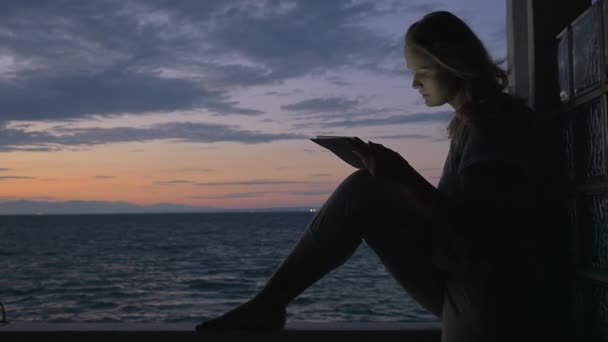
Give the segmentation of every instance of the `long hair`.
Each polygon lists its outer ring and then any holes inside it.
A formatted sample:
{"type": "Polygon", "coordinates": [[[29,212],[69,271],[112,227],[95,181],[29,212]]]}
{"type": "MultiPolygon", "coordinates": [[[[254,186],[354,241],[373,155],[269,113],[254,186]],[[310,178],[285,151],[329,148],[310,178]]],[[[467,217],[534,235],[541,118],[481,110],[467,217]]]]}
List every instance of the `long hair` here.
{"type": "Polygon", "coordinates": [[[513,109],[514,105],[525,106],[525,100],[515,97],[504,92],[508,85],[507,72],[498,66],[505,60],[493,61],[484,45],[466,23],[448,11],[436,11],[428,14],[410,26],[405,35],[405,45],[413,48],[428,56],[445,71],[457,87],[463,98],[463,106],[457,109],[456,114],[447,127],[448,135],[452,139],[461,135],[463,125],[480,123],[491,115],[500,111],[504,112],[509,108],[513,109]]]}

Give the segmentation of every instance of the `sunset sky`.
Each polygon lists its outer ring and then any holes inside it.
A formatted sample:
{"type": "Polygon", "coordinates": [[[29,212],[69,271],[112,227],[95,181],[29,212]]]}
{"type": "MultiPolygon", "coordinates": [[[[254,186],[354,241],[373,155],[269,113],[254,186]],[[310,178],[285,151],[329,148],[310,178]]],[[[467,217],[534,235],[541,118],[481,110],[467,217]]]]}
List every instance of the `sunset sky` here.
{"type": "Polygon", "coordinates": [[[403,36],[408,26],[428,12],[447,9],[465,20],[480,37],[496,60],[506,57],[505,0],[428,1],[384,0],[355,1],[325,0],[275,1],[180,0],[176,1],[5,1],[0,3],[0,201],[29,200],[54,202],[71,200],[120,201],[146,205],[164,203],[231,208],[320,206],[336,186],[355,169],[308,139],[318,135],[355,135],[396,150],[434,186],[438,181],[449,145],[445,129],[452,112],[449,106],[427,108],[413,86],[402,56],[403,36]]]}

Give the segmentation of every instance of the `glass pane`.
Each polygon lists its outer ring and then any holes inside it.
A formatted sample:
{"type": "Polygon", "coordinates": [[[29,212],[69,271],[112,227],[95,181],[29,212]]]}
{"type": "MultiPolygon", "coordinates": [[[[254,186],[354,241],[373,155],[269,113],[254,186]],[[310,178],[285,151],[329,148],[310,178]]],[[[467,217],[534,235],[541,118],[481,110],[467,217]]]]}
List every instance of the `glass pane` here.
{"type": "Polygon", "coordinates": [[[585,298],[583,288],[584,290],[584,283],[581,281],[576,284],[575,291],[574,305],[575,311],[575,316],[577,319],[577,330],[579,337],[584,331],[585,327],[583,326],[585,310],[585,298]]]}
{"type": "Polygon", "coordinates": [[[601,98],[597,98],[581,106],[577,113],[577,117],[576,140],[575,144],[577,179],[588,179],[594,177],[606,175],[605,152],[605,126],[604,111],[602,108],[601,98]]]}
{"type": "Polygon", "coordinates": [[[576,235],[578,231],[577,226],[578,215],[577,212],[577,206],[578,202],[577,202],[576,198],[569,198],[567,201],[567,206],[566,206],[569,229],[568,231],[569,235],[569,241],[571,241],[570,248],[574,250],[577,260],[576,259],[578,265],[578,239],[576,235]]]}
{"type": "Polygon", "coordinates": [[[573,71],[574,93],[576,95],[581,93],[598,84],[600,80],[599,67],[599,40],[598,35],[599,15],[597,3],[595,4],[578,20],[572,26],[573,50],[573,71]]]}
{"type": "Polygon", "coordinates": [[[570,60],[569,56],[570,48],[569,40],[570,36],[570,30],[565,30],[558,38],[558,44],[557,59],[559,77],[560,93],[560,98],[562,102],[568,101],[571,95],[570,82],[570,60]]]}
{"type": "Polygon", "coordinates": [[[585,213],[584,222],[581,226],[582,230],[579,231],[581,244],[581,251],[585,251],[583,263],[583,269],[598,272],[608,272],[608,194],[588,196],[585,200],[585,213]]]}
{"type": "Polygon", "coordinates": [[[604,23],[603,27],[604,31],[604,39],[605,45],[604,43],[605,55],[604,53],[605,58],[605,62],[608,61],[608,1],[604,1],[602,2],[603,10],[603,18],[604,23]]]}
{"type": "Polygon", "coordinates": [[[575,112],[571,112],[566,114],[563,124],[563,138],[564,148],[565,170],[567,177],[568,181],[575,181],[575,171],[574,148],[574,120],[575,112]]]}
{"type": "Polygon", "coordinates": [[[588,337],[596,341],[608,341],[608,289],[607,285],[596,281],[586,281],[584,286],[583,302],[584,318],[585,326],[583,330],[590,335],[588,337]]]}

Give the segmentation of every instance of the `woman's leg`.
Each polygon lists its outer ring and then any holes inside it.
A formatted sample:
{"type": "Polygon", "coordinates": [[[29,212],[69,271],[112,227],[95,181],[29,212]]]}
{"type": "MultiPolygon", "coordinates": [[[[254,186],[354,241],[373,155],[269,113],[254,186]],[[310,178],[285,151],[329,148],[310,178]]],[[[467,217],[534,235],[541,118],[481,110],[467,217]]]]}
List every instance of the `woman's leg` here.
{"type": "Polygon", "coordinates": [[[395,187],[377,180],[364,169],[350,175],[335,191],[325,204],[321,214],[307,227],[315,240],[315,246],[322,251],[332,269],[344,264],[354,252],[362,240],[374,251],[389,272],[414,300],[437,317],[442,317],[443,296],[445,283],[445,274],[432,264],[432,231],[430,226],[414,208],[403,195],[398,192],[395,187]]]}
{"type": "Polygon", "coordinates": [[[283,327],[285,322],[285,307],[298,295],[325,275],[345,263],[354,253],[363,239],[369,245],[389,271],[407,292],[425,308],[441,318],[444,279],[443,274],[431,264],[431,231],[401,196],[390,187],[374,178],[365,170],[359,170],[347,177],[333,193],[307,227],[296,244],[262,289],[253,299],[218,318],[205,322],[197,327],[198,331],[215,330],[277,330],[283,327]]]}

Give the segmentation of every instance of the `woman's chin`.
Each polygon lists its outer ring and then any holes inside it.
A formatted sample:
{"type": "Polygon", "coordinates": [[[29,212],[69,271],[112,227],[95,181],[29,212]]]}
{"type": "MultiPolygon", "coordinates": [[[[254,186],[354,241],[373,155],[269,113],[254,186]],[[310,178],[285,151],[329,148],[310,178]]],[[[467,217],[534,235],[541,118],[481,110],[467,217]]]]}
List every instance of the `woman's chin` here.
{"type": "Polygon", "coordinates": [[[438,105],[436,104],[431,100],[426,97],[425,97],[423,101],[424,101],[425,105],[428,107],[433,107],[438,105]]]}
{"type": "Polygon", "coordinates": [[[445,102],[435,101],[432,100],[427,97],[425,97],[424,100],[425,105],[428,107],[436,107],[441,106],[445,104],[445,102]]]}

